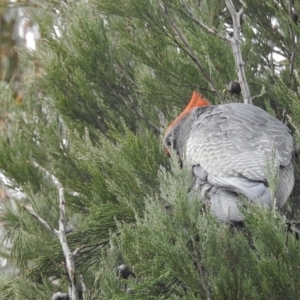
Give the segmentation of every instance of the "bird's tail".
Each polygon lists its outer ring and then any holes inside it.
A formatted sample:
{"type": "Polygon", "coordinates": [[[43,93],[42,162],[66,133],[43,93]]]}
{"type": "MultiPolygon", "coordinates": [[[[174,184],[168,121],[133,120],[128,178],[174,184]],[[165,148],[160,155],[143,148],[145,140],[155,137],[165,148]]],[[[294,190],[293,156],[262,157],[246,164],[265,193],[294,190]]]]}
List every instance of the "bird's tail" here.
{"type": "Polygon", "coordinates": [[[222,188],[218,188],[215,192],[210,195],[211,206],[211,210],[216,217],[217,217],[218,221],[229,222],[239,222],[244,220],[244,218],[241,213],[238,207],[238,203],[241,203],[241,201],[236,193],[234,193],[222,188]]]}

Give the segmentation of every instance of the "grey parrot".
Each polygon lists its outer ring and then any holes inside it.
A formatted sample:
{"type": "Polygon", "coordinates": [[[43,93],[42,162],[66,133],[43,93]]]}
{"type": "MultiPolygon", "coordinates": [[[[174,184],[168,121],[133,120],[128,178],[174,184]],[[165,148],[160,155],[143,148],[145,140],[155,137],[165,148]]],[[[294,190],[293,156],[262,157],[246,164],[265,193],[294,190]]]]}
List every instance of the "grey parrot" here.
{"type": "Polygon", "coordinates": [[[251,202],[272,208],[274,203],[279,209],[283,206],[292,191],[294,184],[294,173],[293,158],[294,142],[290,130],[282,122],[263,110],[253,105],[238,103],[234,103],[219,105],[212,105],[198,93],[194,92],[191,100],[185,109],[170,125],[166,131],[164,138],[164,143],[167,149],[173,148],[182,160],[192,171],[197,189],[202,198],[208,203],[212,212],[219,221],[232,222],[239,222],[245,220],[238,207],[243,203],[239,196],[243,195],[251,202]],[[270,169],[270,161],[277,177],[277,185],[272,197],[268,173],[270,169]]]}

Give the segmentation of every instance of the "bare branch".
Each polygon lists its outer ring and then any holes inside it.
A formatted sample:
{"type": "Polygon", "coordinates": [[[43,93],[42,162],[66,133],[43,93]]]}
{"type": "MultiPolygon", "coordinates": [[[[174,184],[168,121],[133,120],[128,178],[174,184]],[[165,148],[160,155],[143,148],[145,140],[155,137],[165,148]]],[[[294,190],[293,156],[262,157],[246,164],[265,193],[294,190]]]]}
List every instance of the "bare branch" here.
{"type": "Polygon", "coordinates": [[[164,132],[166,128],[167,124],[167,121],[165,116],[155,105],[155,110],[157,115],[159,119],[160,125],[160,133],[164,132]]]}
{"type": "MultiPolygon", "coordinates": [[[[195,17],[193,13],[186,4],[184,0],[180,0],[181,5],[183,6],[188,13],[191,19],[202,28],[209,33],[214,35],[227,42],[230,42],[232,49],[234,57],[238,75],[239,81],[241,87],[244,103],[248,104],[252,104],[252,100],[250,96],[250,92],[246,78],[244,67],[244,62],[242,58],[240,43],[240,36],[241,26],[240,22],[242,13],[243,13],[243,9],[237,12],[231,0],[225,0],[228,9],[232,18],[233,22],[233,37],[229,38],[220,34],[217,30],[210,28],[206,25],[200,20],[195,17]]],[[[174,24],[170,23],[174,28],[174,24]]]]}
{"type": "Polygon", "coordinates": [[[72,282],[70,277],[69,274],[67,266],[65,262],[62,262],[62,265],[66,273],[67,281],[68,281],[69,295],[70,293],[70,292],[72,288],[72,282]]]}
{"type": "Polygon", "coordinates": [[[52,227],[49,223],[36,214],[33,209],[28,206],[24,206],[24,209],[32,216],[46,229],[51,232],[55,235],[58,236],[57,234],[57,230],[56,230],[53,228],[52,227]]]}
{"type": "Polygon", "coordinates": [[[286,116],[290,124],[294,129],[296,134],[298,135],[296,136],[300,136],[300,131],[298,127],[294,122],[292,118],[289,114],[286,114],[286,116]]]}
{"type": "Polygon", "coordinates": [[[62,186],[57,177],[56,177],[52,174],[46,169],[39,164],[37,162],[33,161],[33,165],[37,168],[43,172],[44,172],[48,179],[50,179],[57,188],[63,187],[62,186]]]}
{"type": "Polygon", "coordinates": [[[61,188],[59,188],[59,226],[58,237],[60,241],[63,251],[65,257],[67,270],[71,283],[71,288],[69,288],[69,294],[72,300],[79,300],[76,284],[75,257],[78,253],[77,248],[73,253],[71,252],[67,242],[66,235],[66,224],[65,205],[64,190],[61,186],[61,188]]]}
{"type": "Polygon", "coordinates": [[[59,201],[60,199],[59,206],[59,231],[64,234],[66,233],[65,222],[66,224],[65,217],[65,203],[64,194],[64,190],[61,186],[59,189],[59,201]]]}
{"type": "Polygon", "coordinates": [[[200,20],[196,18],[196,17],[186,4],[184,1],[185,0],[180,0],[181,5],[183,6],[188,13],[191,19],[202,28],[209,33],[214,35],[225,41],[230,42],[230,39],[218,32],[216,29],[212,28],[211,28],[206,25],[200,20]]]}
{"type": "Polygon", "coordinates": [[[231,0],[225,0],[228,11],[229,11],[233,21],[233,35],[230,39],[229,38],[232,49],[238,74],[239,82],[241,86],[242,93],[245,105],[246,104],[252,104],[252,101],[250,96],[250,92],[246,78],[244,66],[245,65],[242,57],[240,41],[240,36],[241,26],[240,22],[242,13],[243,13],[243,9],[241,9],[238,13],[236,10],[231,0]]]}
{"type": "Polygon", "coordinates": [[[31,207],[25,206],[24,207],[43,227],[50,231],[57,236],[61,244],[66,263],[62,263],[66,271],[69,284],[69,293],[70,299],[75,300],[79,300],[79,296],[77,291],[76,282],[76,278],[75,259],[78,254],[84,246],[81,246],[75,249],[73,253],[70,250],[66,237],[66,220],[65,205],[64,190],[61,186],[59,189],[59,230],[52,228],[50,224],[37,215],[31,207]]]}
{"type": "Polygon", "coordinates": [[[84,276],[80,275],[80,280],[82,288],[83,294],[87,293],[87,289],[85,283],[83,279],[83,277],[84,276]]]}
{"type": "Polygon", "coordinates": [[[75,249],[74,253],[73,251],[73,256],[75,257],[79,254],[81,250],[85,245],[83,245],[75,249]]]}
{"type": "Polygon", "coordinates": [[[29,7],[38,8],[46,10],[52,10],[54,5],[58,5],[61,4],[60,1],[50,0],[46,1],[32,0],[19,0],[15,1],[7,0],[0,0],[0,6],[3,7],[8,7],[12,8],[19,7],[29,7]]]}
{"type": "Polygon", "coordinates": [[[263,96],[265,93],[265,86],[263,86],[260,94],[256,95],[251,98],[251,102],[252,101],[256,98],[263,96]]]}
{"type": "MultiPolygon", "coordinates": [[[[292,43],[291,48],[292,54],[291,52],[290,63],[290,78],[292,81],[294,70],[294,68],[296,56],[296,48],[297,50],[296,43],[296,39],[293,27],[294,26],[290,23],[289,25],[291,42],[292,43]]],[[[289,7],[289,11],[290,17],[293,23],[293,13],[294,13],[293,9],[293,5],[292,0],[289,0],[288,3],[289,7]]]]}
{"type": "Polygon", "coordinates": [[[176,33],[179,37],[185,48],[184,48],[186,52],[190,57],[199,69],[210,85],[212,89],[218,97],[221,103],[223,103],[223,97],[222,93],[218,90],[212,78],[209,76],[199,60],[196,56],[188,43],[186,38],[182,32],[181,32],[176,23],[169,13],[166,6],[160,2],[159,1],[159,5],[161,9],[164,14],[168,19],[170,24],[173,29],[174,33],[176,33]]]}

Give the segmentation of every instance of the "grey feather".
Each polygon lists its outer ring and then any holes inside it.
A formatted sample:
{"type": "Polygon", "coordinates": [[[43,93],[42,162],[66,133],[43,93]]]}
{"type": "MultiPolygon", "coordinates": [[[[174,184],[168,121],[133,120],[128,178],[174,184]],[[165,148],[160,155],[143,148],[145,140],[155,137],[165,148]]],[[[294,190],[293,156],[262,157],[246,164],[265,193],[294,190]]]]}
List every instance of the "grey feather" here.
{"type": "Polygon", "coordinates": [[[242,221],[243,217],[239,210],[238,205],[239,200],[237,196],[233,193],[225,190],[223,189],[218,189],[211,197],[211,210],[215,215],[219,221],[242,221]]]}

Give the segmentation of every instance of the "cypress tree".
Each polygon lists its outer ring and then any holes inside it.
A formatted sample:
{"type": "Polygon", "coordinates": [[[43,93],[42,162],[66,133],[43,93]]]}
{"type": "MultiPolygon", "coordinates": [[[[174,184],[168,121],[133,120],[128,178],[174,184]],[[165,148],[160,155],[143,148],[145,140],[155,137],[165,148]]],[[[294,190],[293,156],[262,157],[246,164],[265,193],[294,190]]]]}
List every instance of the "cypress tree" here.
{"type": "Polygon", "coordinates": [[[5,124],[0,137],[1,150],[0,167],[10,188],[22,192],[23,198],[11,199],[1,205],[1,224],[6,232],[0,254],[9,253],[14,272],[0,275],[0,299],[50,299],[69,292],[70,299],[292,299],[299,299],[300,247],[292,224],[293,234],[287,234],[286,220],[299,220],[299,177],[297,167],[295,189],[283,211],[279,212],[244,204],[245,228],[237,229],[216,221],[191,188],[191,174],[174,159],[168,158],[163,149],[162,138],[166,126],[185,106],[193,90],[197,90],[214,104],[241,101],[243,97],[228,91],[230,82],[238,79],[236,56],[229,41],[237,27],[227,3],[233,3],[241,22],[240,49],[244,64],[245,79],[242,94],[247,86],[250,92],[249,101],[273,114],[291,128],[298,144],[300,115],[298,38],[300,30],[295,15],[300,3],[247,0],[242,2],[214,0],[190,1],[91,0],[54,2],[45,0],[48,10],[32,7],[33,2],[28,1],[30,17],[39,25],[41,37],[36,51],[23,53],[22,102],[16,105],[12,86],[2,81],[0,98],[5,124]],[[70,253],[75,272],[70,272],[65,255],[70,253]],[[281,54],[281,61],[273,58],[277,53],[281,54]]]}

